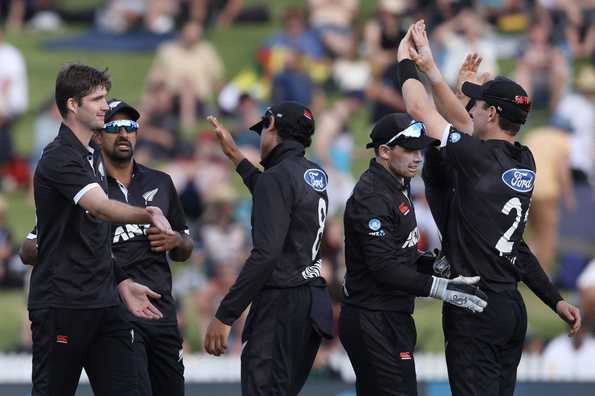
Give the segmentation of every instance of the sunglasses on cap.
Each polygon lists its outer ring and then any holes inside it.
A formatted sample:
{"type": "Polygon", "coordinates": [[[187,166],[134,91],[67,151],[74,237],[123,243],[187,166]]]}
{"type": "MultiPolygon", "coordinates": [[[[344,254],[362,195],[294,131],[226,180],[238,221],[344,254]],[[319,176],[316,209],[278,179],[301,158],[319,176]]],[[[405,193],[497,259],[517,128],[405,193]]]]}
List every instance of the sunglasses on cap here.
{"type": "Polygon", "coordinates": [[[138,128],[138,123],[134,121],[130,120],[115,120],[104,124],[104,131],[108,133],[119,133],[121,128],[125,129],[127,133],[132,133],[137,132],[138,128]]]}
{"type": "Polygon", "coordinates": [[[384,144],[389,146],[394,144],[395,141],[401,136],[409,138],[419,138],[425,134],[425,127],[423,123],[419,122],[414,122],[405,129],[397,134],[391,138],[384,144]]]}
{"type": "Polygon", "coordinates": [[[274,116],[270,107],[266,109],[265,113],[262,118],[263,126],[263,130],[269,128],[269,127],[271,123],[271,119],[269,118],[274,117],[274,116]]]}

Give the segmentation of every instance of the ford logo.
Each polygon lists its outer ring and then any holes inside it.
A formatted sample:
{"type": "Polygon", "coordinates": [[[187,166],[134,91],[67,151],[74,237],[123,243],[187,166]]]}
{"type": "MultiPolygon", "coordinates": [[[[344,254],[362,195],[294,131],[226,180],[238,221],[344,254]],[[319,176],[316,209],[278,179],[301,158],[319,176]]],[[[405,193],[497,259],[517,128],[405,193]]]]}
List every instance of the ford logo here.
{"type": "Polygon", "coordinates": [[[535,172],[527,169],[518,169],[514,168],[506,171],[502,174],[502,180],[507,186],[516,191],[521,192],[528,192],[532,190],[534,185],[535,176],[535,172]]]}
{"type": "Polygon", "coordinates": [[[308,169],[304,174],[304,179],[307,184],[311,186],[314,190],[318,192],[322,192],[326,190],[328,181],[327,176],[325,172],[319,169],[308,169]]]}

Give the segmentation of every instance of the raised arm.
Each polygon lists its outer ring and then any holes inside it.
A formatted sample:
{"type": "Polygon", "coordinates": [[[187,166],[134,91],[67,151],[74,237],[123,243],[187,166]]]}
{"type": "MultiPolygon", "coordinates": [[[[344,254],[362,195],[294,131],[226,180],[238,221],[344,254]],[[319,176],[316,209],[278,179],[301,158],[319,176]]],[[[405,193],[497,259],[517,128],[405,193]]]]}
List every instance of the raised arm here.
{"type": "Polygon", "coordinates": [[[427,76],[431,86],[434,99],[438,112],[459,131],[471,134],[473,130],[473,123],[468,113],[444,79],[433,58],[423,20],[420,20],[413,25],[411,31],[411,39],[413,44],[410,48],[410,52],[411,58],[422,72],[427,76]]]}
{"type": "Polygon", "coordinates": [[[261,173],[259,169],[255,166],[244,156],[235,143],[230,133],[217,119],[217,118],[211,115],[206,118],[213,127],[220,145],[224,154],[232,161],[236,168],[236,172],[241,176],[244,183],[247,186],[251,193],[253,193],[258,179],[261,173]]]}
{"type": "Polygon", "coordinates": [[[397,53],[397,59],[399,63],[399,78],[405,103],[407,113],[414,119],[424,123],[427,134],[432,137],[440,140],[449,124],[438,112],[434,106],[417,74],[415,64],[411,59],[411,54],[415,54],[412,41],[412,31],[415,25],[412,25],[399,45],[397,53]]]}

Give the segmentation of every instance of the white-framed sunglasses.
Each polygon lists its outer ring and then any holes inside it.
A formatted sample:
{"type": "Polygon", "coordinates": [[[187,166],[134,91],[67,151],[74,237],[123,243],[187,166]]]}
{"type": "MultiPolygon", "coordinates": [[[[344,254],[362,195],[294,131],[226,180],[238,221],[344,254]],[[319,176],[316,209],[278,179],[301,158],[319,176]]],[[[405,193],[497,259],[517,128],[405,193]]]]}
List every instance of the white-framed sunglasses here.
{"type": "Polygon", "coordinates": [[[425,132],[425,127],[423,123],[418,121],[415,121],[409,125],[406,129],[398,133],[386,142],[385,145],[389,145],[401,136],[412,138],[420,138],[425,132]]]}
{"type": "Polygon", "coordinates": [[[137,132],[139,126],[137,122],[130,120],[115,120],[104,124],[104,131],[108,133],[118,133],[122,127],[129,133],[137,132]]]}

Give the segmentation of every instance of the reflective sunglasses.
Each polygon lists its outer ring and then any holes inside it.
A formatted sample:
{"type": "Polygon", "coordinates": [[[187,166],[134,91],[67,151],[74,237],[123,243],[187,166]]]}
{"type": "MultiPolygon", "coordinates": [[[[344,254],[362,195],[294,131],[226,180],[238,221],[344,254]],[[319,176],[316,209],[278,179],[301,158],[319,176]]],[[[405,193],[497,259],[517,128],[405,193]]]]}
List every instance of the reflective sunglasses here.
{"type": "Polygon", "coordinates": [[[409,125],[406,129],[398,133],[386,142],[385,145],[390,145],[401,136],[412,138],[420,138],[425,132],[425,127],[423,123],[419,122],[414,122],[409,125]]]}
{"type": "Polygon", "coordinates": [[[263,117],[262,118],[263,126],[263,130],[268,129],[270,125],[271,121],[270,117],[274,117],[274,116],[270,107],[268,108],[267,108],[263,117]]]}
{"type": "Polygon", "coordinates": [[[132,133],[137,132],[138,128],[138,123],[134,121],[130,120],[115,120],[104,124],[104,131],[108,133],[119,133],[121,128],[125,129],[127,133],[132,133]]]}

